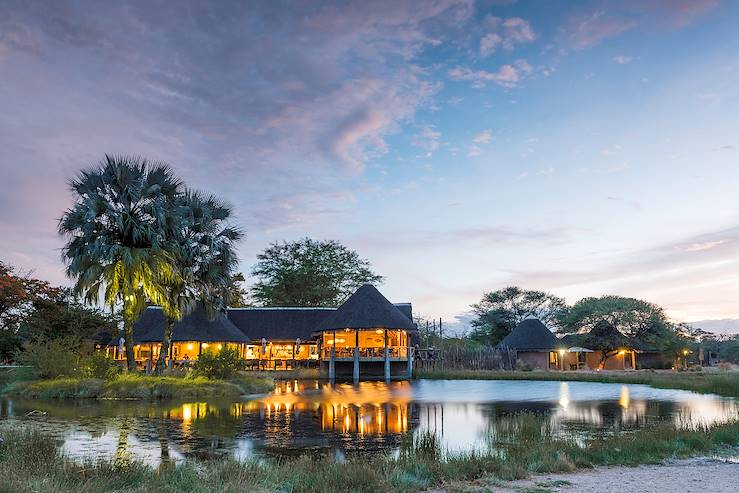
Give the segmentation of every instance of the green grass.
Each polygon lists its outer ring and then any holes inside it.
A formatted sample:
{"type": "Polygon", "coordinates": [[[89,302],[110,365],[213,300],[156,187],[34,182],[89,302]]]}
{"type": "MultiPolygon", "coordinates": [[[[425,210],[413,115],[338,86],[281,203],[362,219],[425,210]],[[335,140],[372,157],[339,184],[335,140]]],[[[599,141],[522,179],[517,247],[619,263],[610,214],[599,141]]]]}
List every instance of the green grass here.
{"type": "MultiPolygon", "coordinates": [[[[0,425],[0,492],[37,493],[65,492],[86,493],[108,492],[183,491],[224,493],[237,491],[311,493],[368,492],[415,492],[442,486],[449,491],[480,491],[503,480],[521,479],[533,473],[561,472],[601,465],[632,465],[657,462],[669,458],[712,453],[723,448],[739,446],[739,421],[698,430],[679,430],[668,423],[626,435],[591,440],[582,446],[570,440],[555,439],[548,429],[549,419],[524,412],[506,431],[490,437],[493,452],[445,455],[436,439],[430,435],[423,435],[403,441],[398,457],[368,456],[352,457],[344,462],[316,455],[283,460],[239,463],[229,459],[164,466],[156,470],[122,457],[117,460],[80,464],[69,460],[60,454],[56,441],[29,428],[0,425]]],[[[551,482],[535,485],[542,491],[565,483],[551,482]]]]}
{"type": "Polygon", "coordinates": [[[519,371],[450,370],[446,371],[416,371],[415,378],[436,379],[519,380],[574,381],[581,381],[611,383],[644,384],[659,388],[688,390],[700,393],[709,393],[732,397],[739,397],[739,372],[724,372],[718,373],[696,372],[661,373],[645,371],[629,372],[555,372],[539,371],[523,372],[519,371]]]}
{"type": "Polygon", "coordinates": [[[73,377],[67,377],[48,380],[22,381],[16,382],[8,387],[8,393],[34,399],[75,399],[98,398],[137,399],[191,399],[237,397],[243,395],[270,391],[275,384],[271,379],[247,375],[241,375],[228,381],[208,379],[203,377],[183,378],[164,376],[151,376],[132,374],[121,374],[109,380],[73,377]]]}

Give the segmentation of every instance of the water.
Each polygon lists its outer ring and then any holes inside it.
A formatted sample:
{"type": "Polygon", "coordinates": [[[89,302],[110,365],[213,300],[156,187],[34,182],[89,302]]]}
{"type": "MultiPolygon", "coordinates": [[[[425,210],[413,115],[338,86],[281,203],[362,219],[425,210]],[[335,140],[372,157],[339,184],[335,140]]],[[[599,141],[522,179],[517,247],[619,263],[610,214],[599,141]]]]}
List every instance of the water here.
{"type": "Polygon", "coordinates": [[[316,381],[282,381],[272,394],[237,401],[148,403],[137,401],[33,401],[18,399],[0,401],[0,419],[31,424],[59,438],[64,452],[75,459],[135,457],[155,466],[165,462],[231,457],[241,460],[264,457],[297,455],[309,452],[345,456],[360,453],[394,453],[404,438],[428,432],[435,434],[445,450],[454,452],[485,448],[491,434],[505,429],[507,422],[520,412],[534,412],[544,416],[555,434],[583,439],[597,435],[624,433],[665,421],[688,427],[724,422],[739,417],[739,404],[733,399],[678,390],[655,389],[647,386],[577,382],[521,381],[442,381],[421,380],[412,382],[341,384],[332,385],[316,381]]]}

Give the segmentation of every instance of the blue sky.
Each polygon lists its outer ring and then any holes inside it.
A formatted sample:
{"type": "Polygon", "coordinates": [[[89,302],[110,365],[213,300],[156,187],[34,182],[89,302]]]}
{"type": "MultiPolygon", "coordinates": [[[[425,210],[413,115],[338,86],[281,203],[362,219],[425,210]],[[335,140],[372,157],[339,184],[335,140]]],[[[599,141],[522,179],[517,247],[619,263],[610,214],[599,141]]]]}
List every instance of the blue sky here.
{"type": "Polygon", "coordinates": [[[64,183],[79,169],[94,164],[105,153],[130,153],[170,162],[191,186],[216,193],[233,203],[247,238],[241,248],[242,269],[247,273],[258,252],[273,241],[307,236],[340,240],[371,260],[377,271],[387,278],[381,290],[394,301],[413,301],[415,309],[426,316],[462,321],[483,292],[514,284],[553,292],[573,302],[584,296],[612,293],[643,298],[662,304],[675,319],[689,321],[739,318],[739,219],[735,188],[739,180],[739,3],[715,0],[580,1],[438,1],[350,2],[136,2],[4,2],[0,8],[0,245],[3,259],[55,282],[64,282],[55,221],[72,201],[64,183]]]}

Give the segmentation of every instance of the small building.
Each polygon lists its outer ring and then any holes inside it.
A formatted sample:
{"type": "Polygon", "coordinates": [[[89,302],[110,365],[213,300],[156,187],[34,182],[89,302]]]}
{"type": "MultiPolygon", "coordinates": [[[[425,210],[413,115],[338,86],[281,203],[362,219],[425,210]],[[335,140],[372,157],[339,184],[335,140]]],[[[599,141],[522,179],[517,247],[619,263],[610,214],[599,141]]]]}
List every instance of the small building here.
{"type": "Polygon", "coordinates": [[[561,342],[538,318],[528,318],[519,323],[498,345],[499,351],[510,351],[515,353],[516,367],[521,368],[559,370],[563,369],[563,358],[566,354],[566,350],[561,342]]]}
{"type": "Polygon", "coordinates": [[[638,351],[630,341],[613,325],[605,321],[600,321],[587,332],[579,334],[569,334],[562,337],[559,342],[569,349],[564,356],[563,369],[568,370],[588,369],[593,370],[631,370],[636,368],[636,359],[638,351]]]}
{"type": "Polygon", "coordinates": [[[357,380],[360,370],[363,375],[382,376],[388,377],[410,373],[412,369],[413,338],[417,338],[417,329],[411,318],[407,315],[410,311],[409,304],[403,306],[405,313],[397,306],[392,304],[372,284],[364,284],[346,302],[320,323],[316,335],[320,344],[322,365],[330,375],[335,371],[335,375],[352,375],[357,380]]]}

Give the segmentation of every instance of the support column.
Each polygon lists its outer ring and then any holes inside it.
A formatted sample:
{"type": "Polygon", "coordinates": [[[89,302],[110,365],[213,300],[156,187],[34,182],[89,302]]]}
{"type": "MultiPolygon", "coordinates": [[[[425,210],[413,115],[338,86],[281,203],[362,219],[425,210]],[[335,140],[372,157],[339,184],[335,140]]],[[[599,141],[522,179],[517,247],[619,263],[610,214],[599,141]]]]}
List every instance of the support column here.
{"type": "Polygon", "coordinates": [[[407,350],[407,355],[408,361],[407,359],[408,369],[408,379],[412,379],[413,377],[413,364],[414,348],[408,345],[407,350]]]}
{"type": "Polygon", "coordinates": [[[355,343],[354,354],[353,375],[353,379],[355,383],[359,381],[360,376],[359,367],[359,348],[358,344],[359,334],[358,328],[355,333],[355,343]]]}
{"type": "Polygon", "coordinates": [[[384,372],[385,380],[388,381],[391,379],[390,362],[388,343],[387,328],[384,331],[384,372]]]}
{"type": "Polygon", "coordinates": [[[331,382],[335,381],[335,349],[332,344],[332,346],[330,349],[330,354],[328,372],[328,377],[331,382]]]}

